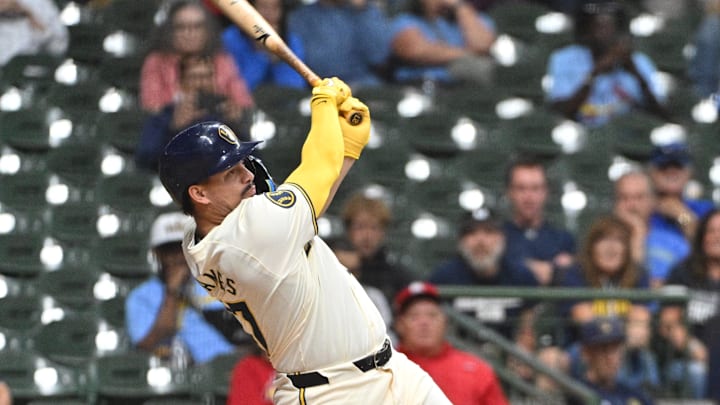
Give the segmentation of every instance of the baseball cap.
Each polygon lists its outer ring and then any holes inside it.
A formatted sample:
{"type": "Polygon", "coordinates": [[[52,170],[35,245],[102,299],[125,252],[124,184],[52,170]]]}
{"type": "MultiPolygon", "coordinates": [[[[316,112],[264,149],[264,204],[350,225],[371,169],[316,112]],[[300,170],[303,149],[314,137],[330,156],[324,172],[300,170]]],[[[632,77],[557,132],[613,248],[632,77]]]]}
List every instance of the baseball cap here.
{"type": "Polygon", "coordinates": [[[597,345],[623,342],[625,339],[625,329],[624,324],[619,318],[597,318],[586,323],[581,326],[581,343],[584,345],[597,345]]]}
{"type": "Polygon", "coordinates": [[[181,242],[184,238],[184,225],[188,218],[186,215],[180,212],[162,213],[157,217],[152,225],[150,235],[150,245],[152,249],[162,245],[173,242],[181,242]]]}
{"type": "Polygon", "coordinates": [[[461,238],[479,229],[494,230],[498,231],[502,229],[501,223],[494,211],[486,207],[482,207],[465,214],[460,222],[458,230],[458,234],[461,238]]]}
{"type": "Polygon", "coordinates": [[[394,307],[397,313],[401,313],[405,311],[411,302],[420,298],[428,298],[440,303],[440,297],[439,292],[436,286],[430,283],[422,281],[416,281],[411,283],[403,289],[395,296],[394,307]]]}
{"type": "Polygon", "coordinates": [[[691,162],[691,157],[687,146],[685,143],[677,142],[655,146],[651,154],[650,161],[651,165],[662,167],[671,164],[678,164],[681,166],[688,166],[691,162]]]}

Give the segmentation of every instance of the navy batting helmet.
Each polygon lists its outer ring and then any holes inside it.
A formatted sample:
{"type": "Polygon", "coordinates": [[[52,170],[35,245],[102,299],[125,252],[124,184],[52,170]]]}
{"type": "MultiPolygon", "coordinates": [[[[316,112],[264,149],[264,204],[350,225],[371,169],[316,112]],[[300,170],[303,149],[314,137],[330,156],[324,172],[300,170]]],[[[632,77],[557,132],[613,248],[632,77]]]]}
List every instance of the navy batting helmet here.
{"type": "Polygon", "coordinates": [[[192,185],[200,182],[215,174],[228,169],[248,158],[261,141],[245,142],[240,142],[236,135],[227,125],[215,121],[196,124],[191,126],[174,136],[166,146],[159,160],[159,176],[163,185],[175,201],[182,205],[186,190],[192,185]]]}

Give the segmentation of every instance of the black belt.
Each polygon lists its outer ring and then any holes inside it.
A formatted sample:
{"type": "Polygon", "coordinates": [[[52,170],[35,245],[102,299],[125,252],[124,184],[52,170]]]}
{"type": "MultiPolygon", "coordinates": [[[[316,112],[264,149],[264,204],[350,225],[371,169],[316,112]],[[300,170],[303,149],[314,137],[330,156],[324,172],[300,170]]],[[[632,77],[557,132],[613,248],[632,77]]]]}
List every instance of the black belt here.
{"type": "MultiPolygon", "coordinates": [[[[392,355],[390,340],[386,339],[382,348],[375,353],[353,362],[353,365],[363,372],[367,372],[368,371],[384,365],[388,362],[392,355]]],[[[295,374],[287,374],[287,376],[295,387],[299,389],[328,384],[329,379],[318,372],[307,372],[309,373],[295,374]]]]}

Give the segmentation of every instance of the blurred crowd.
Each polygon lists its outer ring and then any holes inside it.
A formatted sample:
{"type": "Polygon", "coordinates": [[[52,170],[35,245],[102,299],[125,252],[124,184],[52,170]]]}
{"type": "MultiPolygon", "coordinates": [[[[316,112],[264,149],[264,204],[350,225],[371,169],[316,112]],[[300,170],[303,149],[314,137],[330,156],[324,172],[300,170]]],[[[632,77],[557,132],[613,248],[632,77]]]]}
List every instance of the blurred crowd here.
{"type": "MultiPolygon", "coordinates": [[[[329,243],[342,263],[358,278],[382,313],[398,348],[427,370],[456,404],[507,403],[507,396],[489,361],[459,350],[446,339],[448,324],[443,304],[474,317],[547,366],[573,376],[610,401],[635,399],[638,403],[652,403],[652,398],[677,397],[720,400],[720,212],[712,200],[688,196],[697,168],[709,165],[692,155],[686,139],[656,143],[649,156],[613,181],[612,209],[592,219],[582,233],[572,232],[549,218],[547,205],[556,203],[545,162],[535,156],[507,156],[502,206],[485,206],[467,213],[453,225],[457,254],[437,259],[428,275],[402,264],[387,239],[394,225],[392,210],[403,210],[360,190],[349,194],[340,213],[344,233],[329,243]],[[444,300],[436,288],[442,285],[528,287],[575,287],[614,291],[629,289],[660,290],[679,285],[691,290],[689,302],[683,305],[630,299],[567,300],[551,304],[514,297],[494,298],[460,297],[444,300]]],[[[301,59],[321,77],[339,76],[355,90],[370,92],[391,84],[422,88],[467,86],[480,93],[497,86],[495,73],[502,67],[492,49],[507,28],[493,18],[495,12],[521,0],[320,0],[309,2],[254,0],[250,2],[301,59]]],[[[255,91],[269,85],[297,92],[311,88],[295,70],[265,51],[206,0],[149,1],[147,13],[160,16],[146,32],[138,78],[137,102],[145,118],[133,153],[137,169],[153,172],[165,143],[182,128],[204,120],[219,120],[229,124],[243,140],[249,140],[255,91]]],[[[684,41],[694,46],[676,86],[689,88],[697,101],[720,92],[720,0],[595,2],[582,0],[536,0],[537,5],[571,18],[573,38],[550,53],[546,61],[545,109],[590,129],[607,125],[617,118],[643,112],[669,123],[679,118],[668,101],[672,96],[655,61],[638,48],[629,21],[643,12],[659,16],[670,26],[679,15],[695,12],[699,17],[684,41]]],[[[186,364],[202,364],[251,343],[223,308],[191,279],[179,247],[181,214],[161,214],[151,229],[149,241],[157,272],[128,295],[125,305],[127,334],[136,348],[186,364]]],[[[67,2],[46,0],[0,0],[0,69],[20,54],[64,55],[71,38],[59,15],[67,2]]],[[[273,370],[262,353],[248,353],[236,364],[228,397],[228,404],[270,404],[273,370]]],[[[493,361],[549,395],[563,396],[559,386],[512,356],[491,356],[493,361]]],[[[109,8],[113,1],[79,1],[84,10],[109,8]]]]}

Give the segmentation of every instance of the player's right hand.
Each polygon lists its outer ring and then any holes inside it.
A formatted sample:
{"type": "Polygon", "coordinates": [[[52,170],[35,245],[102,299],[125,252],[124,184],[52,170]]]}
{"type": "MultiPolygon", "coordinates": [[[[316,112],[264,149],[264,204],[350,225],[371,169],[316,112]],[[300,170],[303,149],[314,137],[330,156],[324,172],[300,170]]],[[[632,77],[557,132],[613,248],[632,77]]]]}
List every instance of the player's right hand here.
{"type": "Polygon", "coordinates": [[[316,100],[328,98],[334,101],[336,106],[340,106],[347,99],[352,96],[350,87],[337,77],[323,79],[317,86],[315,86],[312,90],[313,97],[312,98],[311,105],[315,105],[316,100]]]}

